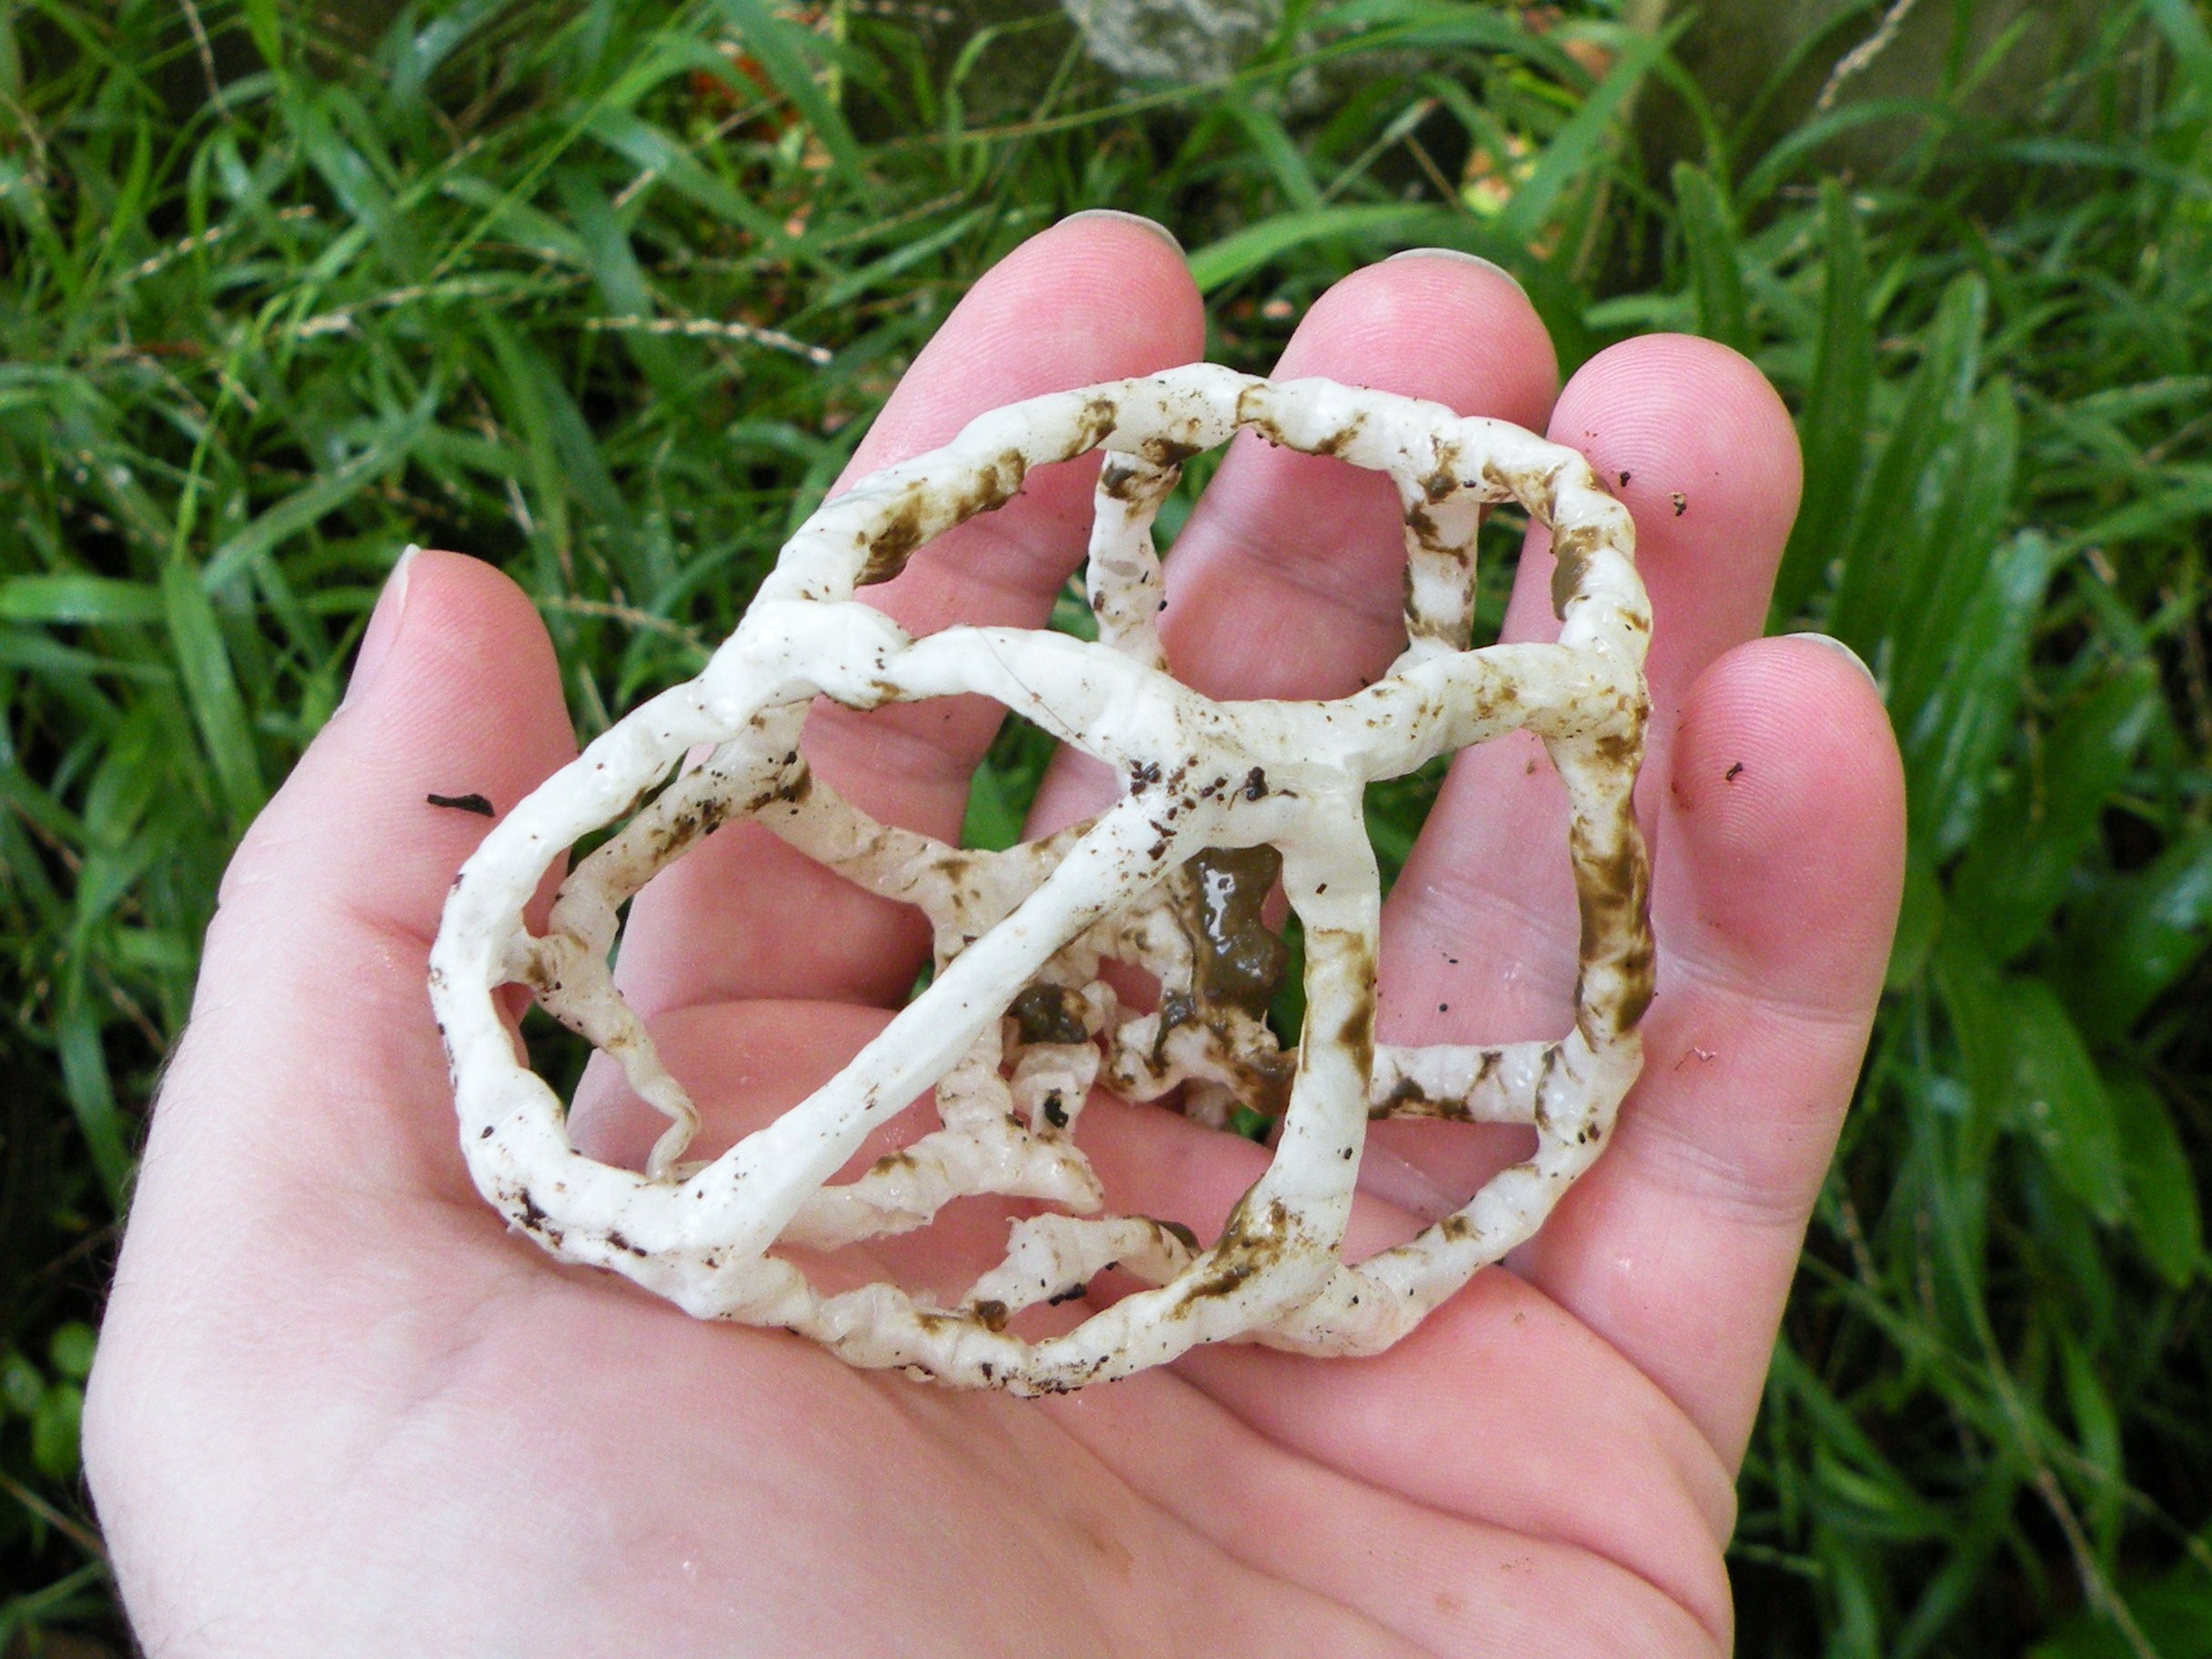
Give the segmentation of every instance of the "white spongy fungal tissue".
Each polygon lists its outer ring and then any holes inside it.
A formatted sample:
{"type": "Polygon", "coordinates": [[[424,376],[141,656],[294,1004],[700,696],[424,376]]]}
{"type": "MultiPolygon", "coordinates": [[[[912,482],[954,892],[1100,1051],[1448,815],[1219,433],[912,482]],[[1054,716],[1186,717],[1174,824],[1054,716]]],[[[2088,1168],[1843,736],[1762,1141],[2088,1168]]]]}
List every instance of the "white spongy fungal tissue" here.
{"type": "Polygon", "coordinates": [[[789,540],[740,625],[700,674],[632,711],[496,823],[456,881],[431,957],[430,991],[449,1054],[464,1153],[482,1196],[556,1258],[615,1272],[699,1317],[782,1328],[821,1342],[853,1365],[1024,1393],[1062,1392],[1171,1361],[1196,1344],[1242,1339],[1315,1355],[1373,1353],[1396,1341],[1477,1271],[1527,1239],[1601,1150],[1642,1061],[1638,1026],[1654,986],[1646,856],[1630,802],[1645,723],[1650,606],[1634,564],[1632,520],[1579,454],[1506,424],[1326,380],[1273,382],[1205,365],[1031,399],[980,417],[945,447],[879,473],[819,508],[789,540]],[[745,817],[866,890],[920,908],[935,930],[930,981],[826,1084],[709,1162],[686,1161],[699,1115],[615,985],[609,961],[625,901],[700,837],[745,817]],[[1405,521],[1407,649],[1384,679],[1332,702],[1214,702],[1171,676],[1156,629],[1162,586],[1151,521],[1187,459],[1242,430],[1389,476],[1405,521]],[[1518,729],[1540,738],[1567,793],[1581,969],[1563,1037],[1492,1047],[1378,1045],[1374,1039],[1380,883],[1362,811],[1365,786],[1518,729]],[[1001,852],[964,850],[869,818],[808,770],[799,733],[813,698],[860,709],[970,693],[990,698],[1111,768],[1121,793],[1096,819],[1001,852]],[[961,626],[914,638],[856,596],[945,530],[1012,498],[1029,470],[1101,449],[1086,581],[1099,637],[961,626]],[[1094,1088],[1221,1122],[1240,1106],[1280,1117],[1272,1161],[1209,1242],[1175,1221],[1114,1213],[1076,1135],[1094,1088]],[[1367,1123],[1396,1116],[1531,1126],[1535,1148],[1418,1236],[1354,1263],[1342,1252],[1367,1123]],[[609,1059],[669,1123],[641,1171],[594,1161],[570,1143],[562,1101],[524,1062],[494,992],[516,982],[609,1059]],[[928,1223],[956,1197],[1022,1200],[1002,1260],[958,1296],[931,1297],[887,1282],[820,1290],[799,1262],[928,1223]],[[1551,528],[1557,642],[1469,649],[1481,513],[1510,500],[1551,528]],[[1304,1024],[1295,1049],[1281,1049],[1264,1016],[1287,954],[1261,912],[1278,885],[1303,925],[1304,1024]],[[1021,1310],[1069,1299],[1112,1264],[1142,1284],[1055,1334],[1021,1310]],[[928,1096],[935,1125],[900,1151],[846,1173],[870,1132],[928,1096]],[[548,868],[581,839],[619,823],[564,880],[541,934],[524,917],[548,868]],[[1109,962],[1147,969],[1160,993],[1141,1008],[1116,996],[1109,962]]]}

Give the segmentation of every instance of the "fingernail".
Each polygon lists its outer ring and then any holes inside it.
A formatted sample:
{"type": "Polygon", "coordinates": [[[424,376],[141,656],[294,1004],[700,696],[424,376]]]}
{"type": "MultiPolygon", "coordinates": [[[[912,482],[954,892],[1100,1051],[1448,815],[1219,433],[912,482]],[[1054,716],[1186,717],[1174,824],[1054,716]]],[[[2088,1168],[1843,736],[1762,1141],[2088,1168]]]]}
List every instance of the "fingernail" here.
{"type": "Polygon", "coordinates": [[[1411,258],[1437,258],[1453,260],[1481,267],[1503,278],[1525,297],[1527,292],[1520,280],[1508,269],[1496,262],[1462,249],[1448,247],[1419,247],[1403,250],[1389,257],[1384,263],[1411,258]]]}
{"type": "Polygon", "coordinates": [[[1880,683],[1872,669],[1859,655],[1846,644],[1835,637],[1814,631],[1803,631],[1782,636],[1786,638],[1806,640],[1829,649],[1848,660],[1879,693],[1881,689],[1880,683]]]}
{"type": "Polygon", "coordinates": [[[345,696],[338,707],[339,711],[370,689],[398,635],[407,601],[411,566],[420,549],[412,543],[406,548],[388,576],[363,636],[345,696]]]}
{"type": "Polygon", "coordinates": [[[1163,225],[1149,217],[1121,210],[1107,208],[1094,208],[1076,212],[1060,222],[1069,224],[1085,220],[1107,220],[1117,221],[1141,227],[1155,235],[1173,248],[1179,256],[1182,256],[1185,251],[1178,237],[1163,225]]]}

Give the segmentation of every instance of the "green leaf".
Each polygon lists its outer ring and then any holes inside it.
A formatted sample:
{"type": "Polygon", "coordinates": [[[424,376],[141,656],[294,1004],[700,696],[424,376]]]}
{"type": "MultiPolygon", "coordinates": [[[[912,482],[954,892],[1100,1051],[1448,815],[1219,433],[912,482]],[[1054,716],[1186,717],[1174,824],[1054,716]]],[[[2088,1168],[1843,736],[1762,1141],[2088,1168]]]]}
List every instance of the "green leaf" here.
{"type": "Polygon", "coordinates": [[[1980,345],[1987,307],[1987,287],[1976,274],[1959,277],[1947,288],[1930,324],[1919,367],[1868,478],[1846,545],[1830,629],[1878,668],[1887,659],[1883,646],[1894,625],[1900,589],[1900,548],[1932,542],[1927,521],[1955,473],[1943,461],[1968,417],[1972,389],[1979,377],[1980,345]]]}
{"type": "Polygon", "coordinates": [[[2000,542],[2014,500],[2021,427],[2014,388],[2008,378],[1996,376],[1974,400],[1964,427],[1955,430],[1921,484],[1921,510],[1915,513],[1893,564],[1895,588],[1888,630],[1889,702],[1896,723],[1908,729],[1937,684],[1949,673],[1955,631],[1970,609],[2000,542]]]}
{"type": "Polygon", "coordinates": [[[2212,32],[2208,32],[2202,13],[2186,0],[2147,0],[2146,11],[2197,89],[2200,102],[2212,108],[2212,32]]]}
{"type": "Polygon", "coordinates": [[[1023,828],[1021,814],[1013,804],[995,766],[987,762],[977,769],[972,777],[960,845],[963,847],[996,851],[1010,848],[1021,840],[1023,828]]]}
{"type": "Polygon", "coordinates": [[[44,576],[18,576],[0,583],[0,619],[20,623],[80,625],[159,623],[166,616],[161,592],[146,583],[75,573],[44,576]]]}
{"type": "Polygon", "coordinates": [[[2031,1141],[2067,1189],[2106,1225],[2119,1221],[2125,1207],[2124,1161],[2116,1117],[2088,1050],[2054,988],[2037,977],[2001,974],[1980,950],[1954,929],[1936,953],[1936,979],[1965,1060],[1968,1081],[1978,1114],[2031,1141]]]}
{"type": "Polygon", "coordinates": [[[2038,533],[2026,530],[2003,546],[1977,584],[1957,625],[1945,676],[1903,733],[1911,829],[1942,858],[1962,848],[1973,831],[1996,762],[2011,739],[2032,638],[2055,562],[2050,543],[2038,533]]]}
{"type": "Polygon", "coordinates": [[[2074,867],[2096,839],[2102,809],[2124,781],[2133,759],[2164,705],[2157,672],[2148,662],[2136,662],[2097,687],[2056,723],[2033,765],[2021,766],[2008,788],[1993,801],[1954,881],[1952,901],[1972,922],[1985,948],[1999,961],[2008,961],[2033,944],[2062,900],[2074,867]]]}
{"type": "Polygon", "coordinates": [[[332,513],[388,469],[404,461],[424,432],[443,397],[442,387],[433,383],[407,412],[389,415],[378,422],[365,447],[349,460],[266,510],[217,548],[209,558],[201,578],[208,591],[220,588],[252,562],[332,513]]]}
{"type": "Polygon", "coordinates": [[[742,33],[746,45],[779,90],[791,101],[823,146],[839,172],[853,184],[866,185],[866,158],[842,116],[815,79],[807,57],[815,42],[809,34],[774,15],[759,0],[714,0],[718,7],[742,33]]]}
{"type": "Polygon", "coordinates": [[[2185,1288],[2205,1266],[2205,1245],[2197,1191],[2190,1160],[2167,1108],[2147,1079],[2133,1070],[2106,1071],[2106,1084],[2122,1141],[2130,1222],[2147,1260],[2176,1289],[2185,1288]]]}
{"type": "Polygon", "coordinates": [[[2090,1034],[2104,1041],[2119,1041],[2165,990],[2194,965],[2212,942],[2212,830],[2202,830],[2174,844],[2147,867],[2095,888],[2073,904],[2061,951],[2071,1001],[2090,1034]]]}
{"type": "Polygon", "coordinates": [[[1493,226],[1466,214],[1437,207],[1383,205],[1338,206],[1264,218],[1191,255],[1190,268],[1200,292],[1210,295],[1274,260],[1316,242],[1342,237],[1367,260],[1415,246],[1450,247],[1474,254],[1504,269],[1521,283],[1551,334],[1564,374],[1573,371],[1593,350],[1580,292],[1522,247],[1501,239],[1493,226]]]}
{"type": "Polygon", "coordinates": [[[97,1024],[77,987],[65,991],[55,1021],[64,1089],[106,1191],[118,1215],[124,1212],[123,1197],[130,1171],[129,1135],[115,1097],[97,1024]]]}
{"type": "Polygon", "coordinates": [[[169,560],[163,571],[162,590],[174,654],[185,688],[188,705],[236,827],[241,830],[259,809],[265,795],[252,730],[222,631],[200,574],[186,558],[169,560]]]}
{"type": "Polygon", "coordinates": [[[1355,237],[1363,241],[1400,239],[1413,228],[1444,216],[1437,208],[1388,205],[1328,206],[1270,216],[1193,253],[1189,261],[1193,280],[1202,293],[1209,295],[1298,247],[1332,237],[1355,237]]]}
{"type": "Polygon", "coordinates": [[[0,1363],[0,1399],[14,1414],[26,1419],[34,1415],[45,1395],[45,1381],[36,1365],[19,1352],[11,1351],[0,1363]]]}
{"type": "Polygon", "coordinates": [[[1923,850],[1908,844],[1906,855],[1900,909],[1885,980],[1886,990],[1903,990],[1919,977],[1945,923],[1946,901],[1943,889],[1923,850]]]}
{"type": "Polygon", "coordinates": [[[1770,608],[1770,628],[1779,629],[1800,616],[1831,561],[1840,556],[1854,512],[1866,449],[1875,360],[1875,330],[1868,314],[1868,279],[1864,238],[1848,196],[1840,183],[1828,178],[1821,188],[1821,237],[1824,258],[1822,297],[1811,382],[1797,425],[1805,465],[1800,509],[1781,564],[1770,608]]]}
{"type": "Polygon", "coordinates": [[[588,116],[585,128],[592,136],[667,183],[669,186],[732,226],[750,232],[780,255],[789,252],[794,246],[781,221],[705,167],[697,157],[665,133],[625,110],[600,108],[588,116]]]}
{"type": "Polygon", "coordinates": [[[79,1472],[79,1440],[83,1404],[83,1390],[75,1382],[58,1382],[50,1389],[31,1421],[32,1459],[40,1472],[52,1481],[65,1482],[74,1479],[79,1472]]]}
{"type": "Polygon", "coordinates": [[[1537,240],[1560,196],[1577,180],[1586,177],[1597,166],[1615,118],[1654,63],[1694,18],[1687,15],[1674,19],[1660,35],[1622,35],[1620,55],[1612,70],[1544,147],[1533,171],[1513,193],[1493,222],[1497,236],[1509,246],[1524,246],[1537,240]]]}
{"type": "Polygon", "coordinates": [[[81,1382],[90,1373],[96,1349],[96,1335],[91,1326],[81,1321],[70,1320],[57,1327],[49,1341],[49,1355],[55,1371],[64,1377],[81,1382]]]}
{"type": "Polygon", "coordinates": [[[1698,309],[1698,332],[1744,353],[1751,349],[1746,298],[1729,208],[1714,179],[1703,170],[1685,162],[1678,162],[1671,173],[1679,221],[1698,309]]]}

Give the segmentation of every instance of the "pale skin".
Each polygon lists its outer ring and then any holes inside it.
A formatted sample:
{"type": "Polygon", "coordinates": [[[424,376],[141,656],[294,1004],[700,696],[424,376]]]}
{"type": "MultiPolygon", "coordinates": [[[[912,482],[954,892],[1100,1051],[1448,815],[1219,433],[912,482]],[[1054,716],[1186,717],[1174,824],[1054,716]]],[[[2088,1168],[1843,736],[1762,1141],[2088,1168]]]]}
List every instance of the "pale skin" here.
{"type": "MultiPolygon", "coordinates": [[[[506,1229],[467,1184],[423,970],[446,888],[485,824],[423,797],[478,790],[505,809],[574,750],[550,648],[528,598],[490,568],[448,553],[417,556],[380,602],[347,699],[248,836],[226,880],[191,1024],[161,1091],[85,1414],[86,1466],[131,1615],[151,1654],[1712,1654],[1729,1649],[1732,1491],[1798,1249],[1862,1056],[1896,906],[1904,813],[1896,758],[1875,688],[1848,657],[1815,640],[1755,638],[1797,498],[1797,449],[1780,400],[1742,358],[1695,339],[1648,337],[1602,353],[1561,390],[1537,317],[1506,278],[1463,259],[1415,255],[1356,273],[1312,307],[1277,373],[1328,375],[1516,420],[1586,451],[1632,508],[1655,610],[1651,745],[1640,796],[1654,846],[1661,970],[1644,1073],[1610,1149],[1532,1243],[1378,1360],[1321,1361],[1228,1347],[1076,1396],[1031,1403],[861,1373],[785,1333],[702,1324],[613,1279],[558,1267],[506,1229]]],[[[722,1141],[801,1095],[884,1022],[923,948],[913,918],[865,898],[746,827],[707,841],[637,903],[621,977],[722,1141]]],[[[1273,450],[1242,438],[1171,557],[1164,635],[1179,672],[1212,696],[1341,696],[1398,649],[1399,528],[1388,489],[1332,462],[1273,450]]],[[[1385,913],[1381,1037],[1399,1042],[1556,1036],[1573,982],[1574,937],[1559,792],[1533,748],[1509,741],[1462,757],[1385,913]]],[[[1085,217],[1038,236],[980,282],[906,377],[848,476],[928,449],[987,407],[1193,359],[1203,347],[1200,301],[1176,253],[1138,224],[1085,217]]],[[[872,598],[916,631],[957,620],[1038,625],[1081,551],[1088,463],[1036,474],[1021,498],[936,545],[872,598]]],[[[820,773],[876,814],[949,836],[997,710],[952,704],[813,720],[806,741],[820,773]]],[[[1266,1153],[1161,1110],[1097,1101],[1083,1133],[1119,1208],[1215,1227],[1266,1153]]],[[[1401,1124],[1372,1135],[1354,1248],[1460,1202],[1500,1153],[1456,1126],[1401,1124]]],[[[581,1144],[633,1158],[657,1126],[597,1074],[574,1114],[581,1144]]],[[[1549,555],[1523,558],[1507,637],[1544,637],[1549,555]]],[[[1088,810],[1097,784],[1073,766],[1048,780],[1041,822],[1088,810]]]]}

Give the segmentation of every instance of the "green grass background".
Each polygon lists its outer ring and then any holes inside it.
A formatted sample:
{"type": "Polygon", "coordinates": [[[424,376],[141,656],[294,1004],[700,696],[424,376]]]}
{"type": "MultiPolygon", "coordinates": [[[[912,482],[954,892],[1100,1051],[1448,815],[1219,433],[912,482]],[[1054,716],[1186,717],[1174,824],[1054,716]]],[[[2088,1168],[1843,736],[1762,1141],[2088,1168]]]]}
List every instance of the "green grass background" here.
{"type": "MultiPolygon", "coordinates": [[[[144,1110],[185,1012],[218,876],[235,839],[334,706],[377,587],[407,540],[497,560],[538,599],[583,732],[699,665],[913,354],[980,270],[1064,212],[1111,205],[1163,219],[1192,250],[1219,359],[1263,368],[1310,298],[1353,266],[1412,244],[1463,246],[1513,267],[1557,334],[1565,367],[1636,331],[1691,328],[1749,352],[1799,412],[1808,484],[1774,621],[1836,631],[1877,668],[1910,771],[1913,866],[1890,989],[1841,1158],[1822,1198],[1746,1472],[1735,1563],[1745,1654],[2212,1655],[2212,1323],[2201,1202],[2212,1151],[2212,729],[2206,540],[2212,511],[2212,34],[2190,0],[2117,4],[2040,84],[1993,104],[1964,0],[1930,91],[1776,117],[1789,61],[1763,86],[1703,85],[1684,68],[1696,21],[1641,32],[1604,0],[1543,14],[1436,0],[1297,4],[1267,55],[1234,79],[1187,89],[1115,87],[1050,7],[700,0],[424,0],[317,16],[283,0],[0,0],[0,1637],[25,1651],[120,1651],[122,1638],[76,1462],[75,1414],[144,1110]]],[[[1039,745],[1010,731],[977,791],[970,833],[1002,840],[1035,780],[1039,745]]],[[[1403,853],[1427,801],[1420,782],[1377,792],[1371,816],[1385,856],[1403,853]]],[[[1856,4],[1808,54],[1867,33],[1879,8],[1856,4]]]]}

